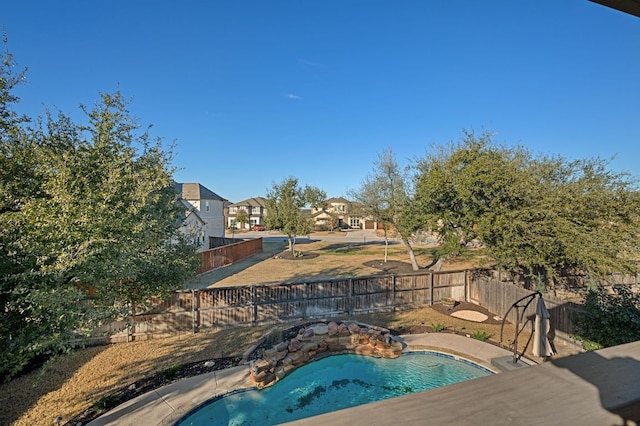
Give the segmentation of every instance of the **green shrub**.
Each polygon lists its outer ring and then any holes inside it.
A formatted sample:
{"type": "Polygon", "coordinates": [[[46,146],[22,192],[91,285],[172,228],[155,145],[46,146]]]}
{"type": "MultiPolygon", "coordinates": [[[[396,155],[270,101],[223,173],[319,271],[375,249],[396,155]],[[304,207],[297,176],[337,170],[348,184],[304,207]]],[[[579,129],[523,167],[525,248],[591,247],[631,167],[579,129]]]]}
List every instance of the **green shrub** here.
{"type": "Polygon", "coordinates": [[[274,327],[274,328],[270,330],[268,334],[265,337],[265,343],[269,346],[274,346],[280,343],[284,340],[283,338],[283,334],[282,329],[278,327],[274,327]]]}
{"type": "Polygon", "coordinates": [[[445,329],[446,327],[445,325],[438,323],[433,324],[432,322],[431,327],[434,332],[439,332],[445,329]]]}
{"type": "Polygon", "coordinates": [[[169,380],[176,378],[180,370],[180,365],[175,364],[166,369],[161,371],[160,374],[162,376],[166,379],[169,380]]]}
{"type": "Polygon", "coordinates": [[[640,294],[634,294],[628,286],[616,286],[613,295],[602,289],[590,290],[587,294],[584,305],[584,310],[573,315],[572,321],[576,329],[575,337],[582,342],[586,350],[593,350],[608,347],[640,340],[640,294]]]}
{"type": "Polygon", "coordinates": [[[592,351],[598,350],[603,348],[604,347],[600,344],[586,339],[582,339],[578,338],[582,344],[584,350],[589,352],[592,351]]]}
{"type": "Polygon", "coordinates": [[[96,407],[100,410],[105,411],[115,407],[115,406],[119,405],[120,401],[118,396],[114,394],[110,394],[103,397],[98,400],[95,404],[96,407]]]}
{"type": "Polygon", "coordinates": [[[482,341],[485,341],[491,337],[491,334],[482,330],[477,330],[472,333],[472,337],[475,339],[482,341]]]}

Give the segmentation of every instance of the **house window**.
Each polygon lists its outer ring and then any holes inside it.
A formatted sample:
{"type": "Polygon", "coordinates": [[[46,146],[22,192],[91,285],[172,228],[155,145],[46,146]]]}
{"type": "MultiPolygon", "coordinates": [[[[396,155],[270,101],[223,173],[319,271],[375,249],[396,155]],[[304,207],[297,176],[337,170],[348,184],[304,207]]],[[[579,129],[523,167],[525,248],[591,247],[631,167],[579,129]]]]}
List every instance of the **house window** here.
{"type": "Polygon", "coordinates": [[[349,226],[353,228],[360,228],[360,219],[355,217],[351,217],[349,220],[349,226]]]}
{"type": "Polygon", "coordinates": [[[209,212],[210,210],[210,208],[209,201],[205,201],[205,211],[209,212]]]}
{"type": "Polygon", "coordinates": [[[237,207],[232,207],[231,209],[231,213],[237,213],[237,207]]]}

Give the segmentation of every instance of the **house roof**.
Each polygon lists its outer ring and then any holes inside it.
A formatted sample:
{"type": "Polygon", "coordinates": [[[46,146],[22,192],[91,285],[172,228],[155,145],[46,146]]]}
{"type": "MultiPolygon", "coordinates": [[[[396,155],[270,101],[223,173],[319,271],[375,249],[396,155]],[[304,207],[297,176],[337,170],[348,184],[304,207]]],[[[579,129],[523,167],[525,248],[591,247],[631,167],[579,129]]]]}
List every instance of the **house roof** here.
{"type": "Polygon", "coordinates": [[[265,207],[266,205],[266,199],[262,197],[256,197],[248,199],[235,203],[228,205],[231,206],[238,207],[242,206],[261,207],[265,207]]]}
{"type": "Polygon", "coordinates": [[[640,17],[640,0],[590,0],[594,2],[635,16],[640,17]]]}
{"type": "Polygon", "coordinates": [[[327,211],[323,210],[321,210],[314,212],[310,212],[310,216],[313,218],[317,218],[321,216],[326,217],[331,217],[331,216],[327,211]]]}
{"type": "Polygon", "coordinates": [[[225,201],[225,199],[220,196],[202,185],[198,183],[181,183],[175,182],[176,193],[177,192],[181,194],[181,198],[188,200],[199,200],[203,199],[208,200],[214,200],[225,201]]]}
{"type": "Polygon", "coordinates": [[[350,201],[342,197],[333,197],[327,200],[326,199],[326,203],[331,204],[341,204],[339,203],[345,204],[349,204],[350,202],[350,201]]]}

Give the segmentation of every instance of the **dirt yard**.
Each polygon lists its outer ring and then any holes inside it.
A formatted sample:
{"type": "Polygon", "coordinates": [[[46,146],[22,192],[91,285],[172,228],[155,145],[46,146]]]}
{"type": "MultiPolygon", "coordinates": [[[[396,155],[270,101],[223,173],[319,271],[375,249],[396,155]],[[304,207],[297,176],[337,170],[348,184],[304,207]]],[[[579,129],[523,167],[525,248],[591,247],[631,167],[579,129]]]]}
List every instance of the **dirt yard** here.
{"type": "MultiPolygon", "coordinates": [[[[203,371],[204,360],[217,360],[214,369],[238,362],[238,357],[260,338],[268,333],[274,325],[185,335],[164,339],[120,344],[82,349],[58,358],[47,364],[46,368],[31,372],[0,386],[0,424],[33,425],[51,425],[57,417],[61,416],[61,424],[75,424],[84,412],[83,422],[95,416],[101,411],[97,407],[113,404],[115,394],[136,394],[129,389],[134,382],[140,392],[142,384],[151,387],[203,371]],[[191,370],[179,367],[191,364],[201,366],[191,370]]],[[[287,259],[285,254],[258,261],[235,273],[207,274],[208,285],[223,286],[293,280],[304,278],[365,275],[381,273],[381,267],[400,272],[408,267],[404,250],[398,244],[390,247],[388,264],[382,263],[384,246],[380,244],[342,244],[310,243],[296,247],[303,256],[287,259]]],[[[488,340],[497,344],[500,337],[500,322],[495,320],[493,313],[487,313],[489,319],[481,324],[449,316],[451,312],[434,307],[402,312],[376,314],[352,318],[358,321],[388,328],[400,334],[419,333],[439,329],[443,332],[453,332],[472,335],[478,333],[490,335],[488,340]]],[[[431,261],[428,248],[417,248],[419,263],[425,265],[431,261]]],[[[453,269],[468,266],[468,262],[457,261],[447,264],[444,268],[453,269]]],[[[504,336],[513,336],[513,328],[507,324],[504,336]]],[[[483,310],[467,303],[464,308],[483,310]]]]}

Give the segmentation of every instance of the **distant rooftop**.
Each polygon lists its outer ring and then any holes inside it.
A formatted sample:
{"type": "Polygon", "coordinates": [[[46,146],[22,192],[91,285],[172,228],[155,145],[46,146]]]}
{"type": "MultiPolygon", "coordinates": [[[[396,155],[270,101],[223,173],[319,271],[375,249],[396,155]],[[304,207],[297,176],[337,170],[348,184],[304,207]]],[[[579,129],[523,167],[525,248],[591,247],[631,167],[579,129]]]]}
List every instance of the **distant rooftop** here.
{"type": "Polygon", "coordinates": [[[226,201],[225,199],[202,185],[198,183],[181,183],[175,182],[176,192],[180,193],[182,198],[186,200],[201,200],[199,199],[226,201]]]}
{"type": "Polygon", "coordinates": [[[235,207],[247,206],[256,207],[265,207],[266,205],[266,199],[263,197],[253,197],[255,198],[250,198],[236,203],[230,204],[230,206],[235,207]]]}

